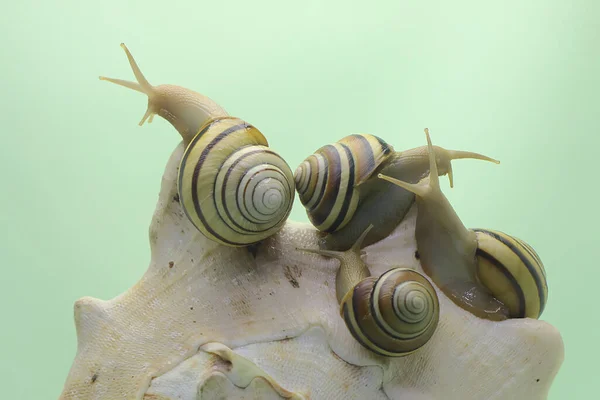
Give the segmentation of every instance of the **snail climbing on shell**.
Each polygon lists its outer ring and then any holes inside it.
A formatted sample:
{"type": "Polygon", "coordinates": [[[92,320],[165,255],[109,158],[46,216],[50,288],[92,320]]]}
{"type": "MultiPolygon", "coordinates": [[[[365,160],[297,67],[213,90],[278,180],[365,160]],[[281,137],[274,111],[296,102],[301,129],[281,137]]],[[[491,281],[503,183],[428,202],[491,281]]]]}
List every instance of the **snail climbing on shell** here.
{"type": "Polygon", "coordinates": [[[336,277],[336,295],[340,308],[340,314],[353,337],[365,348],[379,355],[391,357],[399,357],[408,355],[416,351],[428,342],[436,330],[439,319],[439,303],[437,294],[429,281],[420,273],[412,269],[399,267],[390,269],[378,277],[371,275],[369,270],[361,258],[361,247],[367,235],[374,228],[371,223],[349,249],[343,252],[328,250],[299,248],[298,250],[335,258],[340,262],[336,277]]]}
{"type": "Polygon", "coordinates": [[[545,269],[540,258],[533,248],[522,240],[499,231],[483,229],[470,230],[465,227],[441,190],[435,156],[428,129],[425,129],[430,167],[429,178],[417,183],[410,183],[379,173],[378,177],[412,192],[416,195],[417,215],[415,234],[420,262],[424,271],[440,289],[456,304],[479,317],[497,321],[509,318],[539,318],[543,311],[547,300],[548,292],[545,269]]]}
{"type": "Polygon", "coordinates": [[[180,134],[186,147],[178,172],[178,193],[184,212],[197,229],[209,238],[225,245],[237,247],[253,245],[273,235],[283,226],[292,209],[295,193],[293,174],[285,160],[269,147],[267,140],[259,130],[247,122],[231,116],[220,106],[204,95],[176,85],[151,85],[146,79],[126,46],[122,44],[137,82],[101,77],[101,79],[144,93],[148,98],[147,110],[139,124],[152,121],[154,115],[159,115],[168,121],[180,134]]]}
{"type": "MultiPolygon", "coordinates": [[[[382,139],[370,134],[354,134],[345,137],[335,143],[323,146],[308,157],[295,169],[294,176],[297,192],[310,220],[315,227],[324,234],[321,245],[324,249],[343,250],[349,249],[371,222],[375,226],[365,246],[372,244],[388,236],[404,218],[415,201],[415,197],[413,193],[390,183],[376,178],[378,172],[407,182],[415,183],[426,177],[429,172],[427,145],[403,151],[396,151],[382,139]]],[[[499,163],[499,161],[480,154],[466,151],[447,150],[436,146],[435,153],[438,160],[438,174],[443,175],[447,174],[453,187],[452,160],[469,158],[499,163]]]]}

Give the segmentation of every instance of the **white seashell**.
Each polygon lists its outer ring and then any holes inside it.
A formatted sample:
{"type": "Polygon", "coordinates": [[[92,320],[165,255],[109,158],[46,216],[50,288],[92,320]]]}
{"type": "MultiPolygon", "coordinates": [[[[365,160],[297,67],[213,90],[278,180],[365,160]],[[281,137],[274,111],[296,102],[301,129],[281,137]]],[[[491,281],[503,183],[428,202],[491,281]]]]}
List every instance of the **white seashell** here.
{"type": "MultiPolygon", "coordinates": [[[[340,316],[335,291],[337,261],[295,250],[296,247],[317,248],[317,231],[310,225],[288,221],[280,233],[262,243],[255,258],[244,248],[225,247],[203,237],[185,217],[176,196],[177,167],[185,147],[181,143],[172,154],[163,177],[161,191],[150,229],[151,263],[141,280],[122,295],[108,301],[85,297],[75,303],[75,318],[78,340],[77,353],[65,384],[61,399],[293,399],[400,399],[404,400],[461,399],[546,399],[551,384],[563,361],[564,347],[559,331],[542,320],[514,319],[499,323],[477,318],[456,306],[438,290],[441,308],[439,326],[431,341],[415,353],[403,358],[384,358],[373,355],[354,341],[340,316]]],[[[422,271],[414,256],[416,245],[414,239],[415,209],[388,238],[365,248],[365,261],[373,274],[380,274],[391,267],[400,265],[422,271]]]]}

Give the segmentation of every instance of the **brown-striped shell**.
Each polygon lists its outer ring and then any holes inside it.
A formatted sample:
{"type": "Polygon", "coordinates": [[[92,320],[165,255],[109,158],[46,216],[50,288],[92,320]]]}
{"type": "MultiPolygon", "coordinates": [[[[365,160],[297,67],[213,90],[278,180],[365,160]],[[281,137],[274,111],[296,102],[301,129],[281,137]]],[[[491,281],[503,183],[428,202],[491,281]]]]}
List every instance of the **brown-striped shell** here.
{"type": "Polygon", "coordinates": [[[540,258],[533,248],[522,240],[499,231],[487,229],[472,229],[476,234],[478,245],[476,252],[477,260],[477,273],[479,281],[499,300],[507,307],[511,318],[539,318],[543,311],[548,297],[548,290],[545,269],[540,258]]]}
{"type": "Polygon", "coordinates": [[[284,224],[291,211],[295,194],[292,171],[284,159],[268,147],[267,141],[260,131],[252,125],[237,118],[226,117],[214,119],[205,124],[187,147],[181,161],[179,172],[178,189],[181,203],[188,218],[207,237],[220,243],[231,246],[245,246],[256,243],[276,233],[284,224]]]}
{"type": "Polygon", "coordinates": [[[405,268],[396,268],[390,270],[378,277],[368,277],[360,282],[344,296],[340,306],[340,311],[351,334],[361,345],[379,355],[392,357],[405,356],[417,350],[429,341],[436,329],[439,319],[439,304],[437,294],[428,280],[417,271],[405,268]]]}
{"type": "Polygon", "coordinates": [[[358,205],[359,195],[356,186],[368,179],[373,173],[393,152],[393,148],[380,138],[369,134],[354,134],[345,137],[335,143],[321,147],[299,165],[294,174],[295,183],[300,199],[306,210],[311,223],[319,230],[325,232],[333,232],[345,226],[352,217],[358,205]]]}

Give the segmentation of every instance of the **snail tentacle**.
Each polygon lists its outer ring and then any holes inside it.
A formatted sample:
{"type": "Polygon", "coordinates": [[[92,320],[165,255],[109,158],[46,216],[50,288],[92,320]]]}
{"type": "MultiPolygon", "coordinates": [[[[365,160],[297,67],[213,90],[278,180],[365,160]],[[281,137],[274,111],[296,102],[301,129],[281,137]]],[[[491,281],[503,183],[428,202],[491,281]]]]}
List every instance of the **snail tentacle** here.
{"type": "Polygon", "coordinates": [[[145,94],[148,96],[148,107],[138,126],[142,126],[147,119],[150,124],[153,120],[153,118],[157,111],[156,110],[152,99],[156,96],[155,89],[148,81],[145,77],[134,58],[123,42],[121,46],[125,52],[137,82],[100,76],[100,80],[104,80],[125,87],[132,89],[145,94]]]}
{"type": "Polygon", "coordinates": [[[336,277],[336,294],[338,302],[341,303],[342,299],[349,291],[353,289],[354,285],[361,280],[370,276],[370,271],[361,258],[361,245],[374,226],[371,223],[349,250],[343,252],[339,251],[316,249],[312,249],[298,248],[297,250],[308,252],[337,259],[340,263],[336,277]]]}
{"type": "Polygon", "coordinates": [[[492,162],[496,164],[500,164],[500,161],[484,155],[477,153],[468,151],[448,150],[439,148],[440,152],[447,160],[448,169],[447,173],[449,181],[450,188],[454,188],[453,181],[453,174],[451,160],[466,159],[475,159],[487,161],[492,162]]]}
{"type": "Polygon", "coordinates": [[[166,84],[153,86],[147,80],[127,47],[122,42],[121,46],[125,52],[137,82],[100,76],[100,79],[146,94],[148,98],[147,110],[139,123],[140,127],[145,122],[151,123],[155,114],[159,115],[169,122],[180,133],[186,146],[205,123],[214,118],[228,116],[227,112],[219,105],[209,98],[199,93],[180,86],[166,84]]]}

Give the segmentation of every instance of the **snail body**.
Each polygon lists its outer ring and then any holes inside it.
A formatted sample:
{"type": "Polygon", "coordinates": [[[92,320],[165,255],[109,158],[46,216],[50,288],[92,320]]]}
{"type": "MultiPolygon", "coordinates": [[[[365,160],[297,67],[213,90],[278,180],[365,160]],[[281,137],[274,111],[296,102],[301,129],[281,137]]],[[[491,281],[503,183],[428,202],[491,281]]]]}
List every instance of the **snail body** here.
{"type": "Polygon", "coordinates": [[[103,77],[101,79],[145,93],[148,97],[148,108],[140,123],[151,122],[154,115],[159,115],[171,123],[180,134],[186,146],[178,171],[178,191],[180,202],[187,217],[198,230],[208,238],[225,245],[239,247],[254,245],[276,233],[284,224],[292,209],[295,193],[293,172],[283,158],[270,148],[265,137],[256,127],[238,118],[230,116],[223,108],[207,97],[183,87],[172,85],[153,86],[149,84],[126,46],[122,44],[137,81],[133,82],[103,77]]]}
{"type": "Polygon", "coordinates": [[[415,233],[420,262],[424,271],[441,290],[456,304],[479,317],[496,321],[511,318],[539,318],[544,309],[548,294],[545,270],[540,258],[530,245],[519,239],[499,231],[483,229],[466,229],[440,188],[436,159],[428,130],[425,130],[428,144],[430,168],[429,178],[415,184],[402,181],[379,173],[378,177],[413,192],[416,196],[417,210],[417,219],[415,233]]]}
{"type": "Polygon", "coordinates": [[[412,354],[428,342],[436,330],[439,319],[439,302],[435,290],[429,281],[420,273],[412,269],[399,267],[390,269],[378,277],[372,276],[368,268],[361,259],[361,246],[369,231],[373,228],[372,223],[361,235],[351,248],[343,252],[317,249],[298,249],[321,255],[335,258],[341,262],[336,277],[336,295],[340,308],[340,314],[353,338],[365,348],[378,355],[390,357],[399,357],[412,354]]]}
{"type": "MultiPolygon", "coordinates": [[[[325,235],[321,247],[325,249],[346,250],[350,248],[364,230],[371,224],[375,226],[364,246],[382,239],[391,233],[403,219],[415,200],[414,193],[375,177],[380,173],[405,181],[415,183],[427,176],[429,165],[426,146],[398,152],[381,138],[370,134],[354,134],[342,138],[338,142],[321,147],[303,161],[296,169],[294,173],[296,188],[301,202],[305,207],[309,219],[315,227],[325,235]]],[[[444,149],[436,146],[435,151],[439,163],[438,174],[443,175],[448,174],[452,184],[452,160],[467,158],[479,159],[498,163],[498,161],[477,153],[444,149]]]]}

